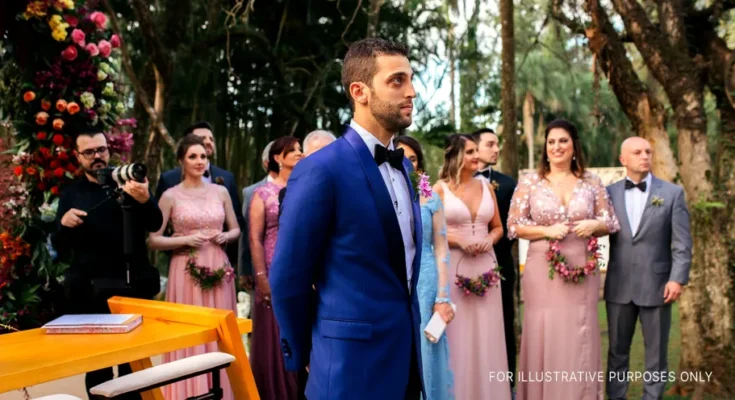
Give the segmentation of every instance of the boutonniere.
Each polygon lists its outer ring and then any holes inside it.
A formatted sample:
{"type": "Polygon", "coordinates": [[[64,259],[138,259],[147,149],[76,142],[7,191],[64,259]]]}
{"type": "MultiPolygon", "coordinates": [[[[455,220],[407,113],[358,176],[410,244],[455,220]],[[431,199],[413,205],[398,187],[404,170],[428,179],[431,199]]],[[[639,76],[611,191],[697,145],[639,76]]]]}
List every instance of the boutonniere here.
{"type": "Polygon", "coordinates": [[[224,185],[224,181],[223,177],[216,177],[215,179],[215,183],[220,185],[224,185]]]}
{"type": "Polygon", "coordinates": [[[414,171],[410,173],[410,177],[414,190],[414,201],[418,200],[418,196],[420,195],[426,198],[432,198],[432,191],[428,175],[420,171],[414,171]]]}
{"type": "Polygon", "coordinates": [[[492,180],[491,183],[492,186],[495,191],[498,191],[499,187],[500,186],[496,180],[492,180]]]}
{"type": "Polygon", "coordinates": [[[661,197],[657,196],[653,196],[651,205],[658,207],[664,204],[664,200],[661,197]]]}

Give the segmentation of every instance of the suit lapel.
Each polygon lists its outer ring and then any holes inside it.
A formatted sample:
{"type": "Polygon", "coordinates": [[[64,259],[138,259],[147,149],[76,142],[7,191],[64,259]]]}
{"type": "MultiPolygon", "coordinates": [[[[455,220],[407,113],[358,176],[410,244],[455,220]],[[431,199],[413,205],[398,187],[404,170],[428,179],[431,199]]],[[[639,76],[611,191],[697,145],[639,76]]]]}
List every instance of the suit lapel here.
{"type": "Polygon", "coordinates": [[[630,225],[629,218],[627,212],[627,206],[625,198],[625,192],[624,179],[614,186],[612,196],[614,196],[613,200],[613,204],[621,205],[616,212],[619,217],[618,219],[621,224],[621,229],[625,229],[631,237],[635,236],[630,225]]]}
{"type": "Polygon", "coordinates": [[[351,127],[347,127],[345,134],[343,136],[352,147],[356,153],[362,165],[364,171],[368,179],[369,185],[378,210],[389,252],[390,264],[392,268],[398,277],[404,290],[408,293],[406,269],[405,264],[405,255],[402,237],[399,225],[388,190],[381,174],[375,161],[362,138],[351,127]]]}
{"type": "Polygon", "coordinates": [[[647,198],[638,228],[638,230],[633,237],[637,237],[643,230],[644,226],[650,218],[650,216],[652,205],[651,205],[653,198],[660,194],[661,185],[661,181],[654,176],[652,176],[651,183],[651,187],[650,192],[647,198]]]}
{"type": "Polygon", "coordinates": [[[408,159],[404,157],[403,166],[403,175],[406,180],[412,205],[413,221],[413,238],[415,246],[415,253],[413,263],[412,262],[413,268],[411,287],[415,289],[419,274],[421,253],[420,255],[421,244],[420,240],[422,237],[422,226],[419,196],[416,195],[414,188],[407,171],[411,171],[413,167],[408,159]]]}

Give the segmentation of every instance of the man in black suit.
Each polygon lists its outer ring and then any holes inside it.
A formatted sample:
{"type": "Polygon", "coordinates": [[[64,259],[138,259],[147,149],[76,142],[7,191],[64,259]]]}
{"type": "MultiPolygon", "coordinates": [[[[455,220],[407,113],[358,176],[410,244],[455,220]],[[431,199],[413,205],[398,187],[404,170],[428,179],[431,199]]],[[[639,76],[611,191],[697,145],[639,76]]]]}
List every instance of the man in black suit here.
{"type": "MultiPolygon", "coordinates": [[[[490,182],[495,189],[501,221],[505,233],[494,247],[498,263],[502,268],[501,273],[505,279],[501,283],[506,345],[509,369],[515,376],[516,360],[516,348],[514,326],[515,313],[514,306],[514,296],[518,272],[512,254],[512,248],[513,242],[507,239],[507,221],[511,200],[516,187],[516,181],[511,177],[496,171],[492,167],[497,164],[499,153],[499,139],[492,129],[486,128],[474,132],[473,136],[477,142],[480,161],[480,167],[475,177],[490,182]]],[[[514,390],[515,380],[510,378],[511,391],[514,390]]]]}
{"type": "MultiPolygon", "coordinates": [[[[212,164],[215,153],[215,146],[212,128],[208,122],[201,121],[189,126],[184,133],[184,135],[193,134],[201,137],[204,141],[206,154],[209,160],[209,165],[202,179],[210,183],[220,184],[226,187],[231,198],[234,210],[241,210],[241,203],[238,194],[237,186],[233,174],[212,164]]],[[[181,182],[182,176],[181,168],[177,167],[162,174],[158,183],[155,196],[157,201],[161,198],[162,194],[168,189],[175,186],[181,182]]],[[[229,260],[233,267],[237,272],[238,254],[238,242],[233,242],[228,245],[226,251],[229,260]]],[[[240,213],[236,213],[239,227],[240,225],[241,233],[245,227],[243,218],[240,213]]]]}

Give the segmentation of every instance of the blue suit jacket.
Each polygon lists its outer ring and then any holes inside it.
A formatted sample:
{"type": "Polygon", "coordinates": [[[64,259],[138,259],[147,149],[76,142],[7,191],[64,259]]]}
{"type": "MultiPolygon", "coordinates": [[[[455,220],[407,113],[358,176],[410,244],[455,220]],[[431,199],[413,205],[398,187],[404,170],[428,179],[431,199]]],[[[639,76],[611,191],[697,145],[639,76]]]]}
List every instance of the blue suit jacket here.
{"type": "MultiPolygon", "coordinates": [[[[238,194],[237,186],[233,175],[231,172],[210,164],[211,183],[216,183],[216,178],[221,177],[224,185],[227,189],[231,199],[242,235],[244,228],[244,221],[240,212],[241,208],[241,203],[238,194]]],[[[178,167],[162,173],[157,185],[155,197],[159,202],[161,197],[166,190],[175,186],[181,182],[182,175],[181,168],[178,167]]],[[[226,251],[230,262],[237,272],[238,270],[237,266],[238,260],[238,242],[233,241],[227,247],[226,251]]]]}
{"type": "MultiPolygon", "coordinates": [[[[420,316],[416,291],[421,255],[421,219],[418,201],[413,201],[414,237],[416,248],[410,294],[407,285],[404,249],[400,228],[389,193],[378,168],[362,138],[349,127],[341,138],[298,163],[289,179],[270,276],[273,309],[280,329],[282,350],[287,370],[297,371],[311,364],[306,394],[310,400],[343,399],[403,399],[409,379],[412,351],[420,370],[420,316]]],[[[411,164],[404,157],[404,170],[410,172],[411,164]]],[[[405,172],[412,200],[414,190],[405,172]]]]}

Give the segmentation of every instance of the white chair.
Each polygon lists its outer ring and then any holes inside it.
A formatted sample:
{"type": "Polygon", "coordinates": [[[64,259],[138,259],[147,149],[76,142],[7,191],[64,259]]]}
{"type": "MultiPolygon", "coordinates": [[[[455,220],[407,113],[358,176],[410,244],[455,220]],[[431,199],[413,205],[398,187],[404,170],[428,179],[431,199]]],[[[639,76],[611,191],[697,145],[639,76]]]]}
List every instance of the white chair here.
{"type": "Polygon", "coordinates": [[[65,394],[53,394],[55,395],[50,395],[39,398],[33,399],[34,400],[83,400],[77,397],[65,394]]]}
{"type": "Polygon", "coordinates": [[[220,383],[220,370],[229,366],[236,359],[231,354],[218,352],[213,352],[194,356],[159,365],[117,378],[91,388],[92,399],[113,399],[127,393],[140,393],[203,374],[212,373],[212,387],[210,392],[199,397],[193,397],[189,399],[208,399],[217,400],[222,399],[223,393],[220,383]]]}

